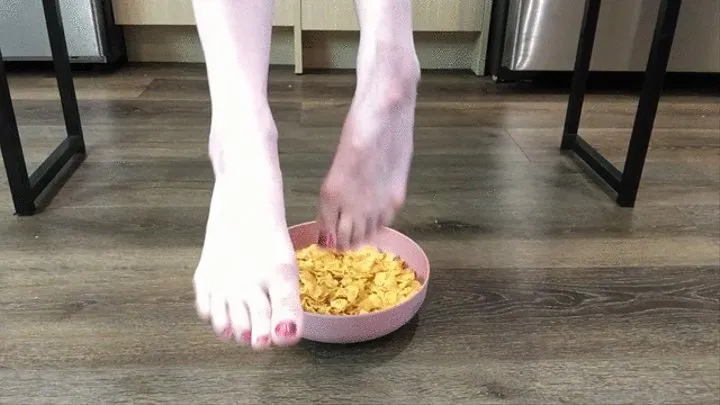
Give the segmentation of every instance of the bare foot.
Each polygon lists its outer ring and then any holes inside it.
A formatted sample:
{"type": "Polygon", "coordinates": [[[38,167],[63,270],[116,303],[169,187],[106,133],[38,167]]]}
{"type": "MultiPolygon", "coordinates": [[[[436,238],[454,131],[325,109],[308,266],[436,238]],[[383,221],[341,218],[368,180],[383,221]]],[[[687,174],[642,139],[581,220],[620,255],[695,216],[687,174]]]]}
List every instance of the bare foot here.
{"type": "Polygon", "coordinates": [[[210,207],[204,246],[194,278],[198,314],[209,321],[218,336],[262,349],[275,345],[290,345],[299,342],[303,326],[303,314],[299,300],[298,283],[298,270],[295,263],[295,255],[287,230],[285,214],[282,181],[277,152],[277,131],[269,112],[237,117],[227,124],[213,124],[210,140],[210,155],[216,178],[210,207]]]}
{"type": "Polygon", "coordinates": [[[324,231],[321,235],[321,243],[343,249],[355,247],[372,237],[379,227],[390,225],[396,213],[404,204],[413,149],[414,121],[417,87],[420,76],[418,60],[412,48],[382,44],[362,53],[358,56],[358,81],[355,94],[343,128],[338,148],[332,165],[321,189],[319,223],[324,231]]]}

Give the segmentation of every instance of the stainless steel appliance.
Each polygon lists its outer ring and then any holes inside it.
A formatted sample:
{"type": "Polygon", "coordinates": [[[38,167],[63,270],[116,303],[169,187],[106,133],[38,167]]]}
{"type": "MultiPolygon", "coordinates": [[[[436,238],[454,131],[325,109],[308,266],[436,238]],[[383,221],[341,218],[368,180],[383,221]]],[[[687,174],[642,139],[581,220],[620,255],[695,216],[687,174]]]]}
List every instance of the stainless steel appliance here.
{"type": "MultiPolygon", "coordinates": [[[[125,56],[125,49],[122,28],[114,24],[111,0],[59,0],[59,4],[70,60],[77,63],[110,64],[122,60],[125,56]]],[[[51,61],[51,54],[44,16],[42,0],[0,0],[0,47],[5,61],[51,61]]]]}
{"type": "MultiPolygon", "coordinates": [[[[581,0],[493,0],[493,8],[487,70],[494,78],[502,80],[520,78],[541,72],[568,72],[573,70],[585,2],[581,0]]],[[[590,71],[641,72],[645,70],[654,28],[661,0],[602,0],[593,54],[590,71]]],[[[720,73],[720,0],[689,0],[682,3],[678,24],[668,66],[668,72],[720,73]]]]}

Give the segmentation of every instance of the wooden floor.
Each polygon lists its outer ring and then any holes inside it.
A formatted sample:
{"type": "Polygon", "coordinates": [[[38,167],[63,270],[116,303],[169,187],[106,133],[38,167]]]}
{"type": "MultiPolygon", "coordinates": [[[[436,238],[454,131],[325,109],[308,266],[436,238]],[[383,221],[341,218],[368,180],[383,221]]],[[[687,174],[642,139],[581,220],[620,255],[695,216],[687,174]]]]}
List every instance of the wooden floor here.
{"type": "MultiPolygon", "coordinates": [[[[417,114],[416,153],[408,203],[394,226],[418,240],[428,252],[435,273],[426,304],[417,320],[392,336],[367,344],[336,346],[304,342],[297,347],[258,354],[219,341],[195,315],[191,279],[201,246],[212,177],[205,151],[210,109],[203,67],[131,66],[110,75],[79,74],[76,81],[89,157],[41,215],[23,218],[14,217],[5,176],[0,182],[0,404],[476,404],[717,404],[720,399],[719,299],[720,295],[720,108],[717,95],[671,94],[662,99],[637,207],[621,210],[576,161],[558,150],[567,97],[564,90],[540,89],[527,85],[497,85],[469,74],[424,74],[417,114]]],[[[297,76],[279,69],[271,74],[271,101],[280,130],[289,223],[313,219],[317,194],[353,90],[353,75],[340,73],[297,76]]],[[[50,75],[12,75],[10,83],[31,169],[52,150],[64,135],[55,82],[50,75]]],[[[607,92],[588,96],[582,123],[585,138],[619,165],[622,161],[637,100],[632,94],[607,92]]]]}

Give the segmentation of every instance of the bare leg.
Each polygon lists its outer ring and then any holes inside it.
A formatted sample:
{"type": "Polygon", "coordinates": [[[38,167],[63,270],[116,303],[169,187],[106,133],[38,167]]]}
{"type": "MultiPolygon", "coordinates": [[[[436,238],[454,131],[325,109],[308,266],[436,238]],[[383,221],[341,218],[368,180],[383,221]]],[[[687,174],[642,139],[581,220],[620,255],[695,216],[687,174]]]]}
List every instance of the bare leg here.
{"type": "Polygon", "coordinates": [[[193,0],[196,21],[206,61],[212,107],[212,114],[209,153],[215,175],[215,180],[204,244],[194,280],[198,311],[201,317],[210,320],[216,333],[227,339],[234,338],[257,349],[297,343],[302,327],[302,314],[298,291],[298,271],[295,265],[295,256],[287,231],[282,182],[277,149],[277,130],[267,101],[267,88],[272,9],[272,1],[238,0],[193,0]]]}
{"type": "Polygon", "coordinates": [[[319,219],[326,233],[320,237],[328,244],[344,248],[356,246],[371,237],[381,225],[390,225],[394,216],[404,203],[413,148],[413,133],[417,86],[421,75],[414,45],[411,12],[412,0],[355,0],[361,31],[360,45],[357,60],[357,83],[353,101],[345,121],[335,158],[321,190],[319,219]]]}

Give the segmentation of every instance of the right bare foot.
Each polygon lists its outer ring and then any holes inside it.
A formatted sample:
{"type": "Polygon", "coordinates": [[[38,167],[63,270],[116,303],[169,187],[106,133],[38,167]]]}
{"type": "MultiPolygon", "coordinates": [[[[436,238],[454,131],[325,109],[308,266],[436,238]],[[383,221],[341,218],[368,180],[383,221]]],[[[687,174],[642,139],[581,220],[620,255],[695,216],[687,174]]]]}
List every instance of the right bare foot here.
{"type": "Polygon", "coordinates": [[[209,320],[217,336],[251,346],[255,349],[265,349],[273,345],[284,346],[299,342],[303,327],[303,313],[299,298],[298,275],[294,251],[288,233],[285,215],[282,180],[277,154],[277,131],[269,110],[262,109],[261,114],[244,114],[222,123],[213,122],[210,139],[210,155],[215,175],[215,182],[210,206],[204,245],[194,278],[197,310],[201,318],[209,320]]]}
{"type": "Polygon", "coordinates": [[[352,103],[344,124],[335,157],[321,189],[319,219],[322,229],[320,240],[325,244],[343,249],[354,248],[366,242],[383,226],[390,226],[393,218],[404,204],[412,157],[417,87],[420,76],[420,67],[412,42],[405,44],[400,42],[394,43],[392,38],[385,41],[373,41],[359,52],[357,71],[358,81],[352,103]]]}

